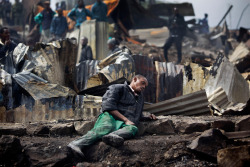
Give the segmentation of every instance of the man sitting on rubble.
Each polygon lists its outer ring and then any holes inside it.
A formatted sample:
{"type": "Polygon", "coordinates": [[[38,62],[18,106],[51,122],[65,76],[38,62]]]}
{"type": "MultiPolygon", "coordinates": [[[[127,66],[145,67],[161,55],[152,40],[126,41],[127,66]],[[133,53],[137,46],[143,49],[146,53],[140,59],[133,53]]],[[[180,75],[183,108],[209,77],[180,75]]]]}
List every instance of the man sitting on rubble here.
{"type": "Polygon", "coordinates": [[[0,29],[0,39],[1,37],[0,44],[0,58],[3,58],[5,55],[14,50],[17,45],[18,44],[16,44],[12,41],[10,39],[10,33],[8,28],[6,27],[4,27],[0,29]]]}
{"type": "Polygon", "coordinates": [[[80,63],[87,60],[93,60],[92,50],[90,46],[88,44],[88,38],[84,36],[85,37],[82,37],[81,41],[82,47],[81,54],[79,62],[80,63]]]}
{"type": "Polygon", "coordinates": [[[117,42],[115,38],[112,38],[107,41],[109,52],[107,56],[109,56],[114,53],[121,50],[117,45],[117,42]]]}
{"type": "Polygon", "coordinates": [[[143,92],[148,83],[147,79],[141,75],[137,75],[133,77],[132,81],[129,86],[126,81],[124,84],[116,84],[109,86],[107,90],[102,99],[102,114],[100,114],[95,124],[93,129],[89,131],[85,135],[78,139],[71,142],[68,146],[72,151],[78,155],[83,156],[82,149],[92,144],[101,139],[107,144],[113,146],[120,146],[124,144],[124,139],[128,139],[134,137],[138,131],[137,126],[140,120],[144,119],[154,120],[157,118],[152,113],[149,117],[144,117],[142,113],[144,101],[143,96],[143,92]]]}

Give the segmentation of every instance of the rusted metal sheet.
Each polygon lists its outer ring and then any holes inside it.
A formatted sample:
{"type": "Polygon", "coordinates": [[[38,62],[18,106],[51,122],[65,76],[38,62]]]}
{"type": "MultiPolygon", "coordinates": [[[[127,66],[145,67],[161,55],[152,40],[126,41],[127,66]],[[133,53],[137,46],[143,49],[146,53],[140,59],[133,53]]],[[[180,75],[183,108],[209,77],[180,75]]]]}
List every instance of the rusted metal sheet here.
{"type": "Polygon", "coordinates": [[[162,62],[155,61],[155,66],[157,74],[156,83],[156,102],[158,102],[169,99],[179,96],[181,96],[183,92],[183,66],[181,65],[174,65],[171,61],[170,63],[162,62]]]}
{"type": "Polygon", "coordinates": [[[194,115],[209,114],[208,101],[206,94],[204,90],[193,93],[177,97],[154,104],[148,105],[144,107],[144,111],[152,113],[158,116],[161,115],[194,115]]]}
{"type": "Polygon", "coordinates": [[[210,72],[210,76],[207,81],[205,85],[205,89],[208,97],[209,96],[218,88],[221,87],[226,93],[229,101],[235,103],[245,103],[248,101],[249,97],[249,86],[247,82],[242,76],[232,63],[230,63],[228,59],[222,55],[219,55],[215,63],[211,69],[210,72]]]}
{"type": "Polygon", "coordinates": [[[97,60],[88,60],[77,64],[76,67],[76,78],[77,92],[80,92],[86,89],[87,89],[88,80],[91,76],[96,75],[98,71],[97,66],[97,64],[100,62],[97,60]]]}
{"type": "Polygon", "coordinates": [[[66,39],[61,41],[60,42],[61,47],[58,51],[59,61],[59,63],[62,68],[64,76],[64,85],[62,86],[66,86],[69,87],[73,89],[74,87],[74,81],[73,83],[75,76],[75,71],[77,55],[77,46],[74,40],[66,39]]]}
{"type": "Polygon", "coordinates": [[[100,62],[98,65],[98,66],[100,69],[100,73],[104,75],[107,79],[110,82],[114,81],[120,78],[125,78],[129,81],[131,81],[135,73],[135,64],[130,51],[128,49],[124,49],[121,51],[119,51],[113,54],[101,61],[100,62]]]}
{"type": "Polygon", "coordinates": [[[245,72],[245,70],[247,70],[249,68],[250,64],[250,51],[246,45],[246,44],[242,42],[242,43],[239,44],[236,48],[232,54],[232,55],[229,56],[229,61],[233,63],[241,73],[245,72]]]}
{"type": "Polygon", "coordinates": [[[51,83],[59,84],[65,86],[72,88],[74,88],[74,77],[76,60],[77,52],[77,47],[74,42],[73,40],[66,39],[62,41],[54,41],[51,43],[45,44],[41,43],[37,43],[32,51],[28,52],[27,57],[31,62],[35,64],[36,67],[35,67],[34,71],[37,75],[51,83]]]}
{"type": "Polygon", "coordinates": [[[205,88],[204,87],[208,78],[209,78],[209,70],[208,70],[200,65],[192,63],[187,63],[189,64],[185,64],[184,68],[183,85],[183,95],[184,95],[198,91],[199,91],[205,88]]]}
{"type": "Polygon", "coordinates": [[[45,99],[39,100],[35,100],[31,97],[26,97],[26,99],[23,98],[23,104],[20,106],[14,109],[3,112],[0,115],[4,115],[3,116],[0,120],[0,122],[7,122],[20,123],[41,122],[46,122],[53,121],[61,119],[74,119],[74,115],[73,106],[74,97],[70,96],[71,97],[60,97],[45,99]]]}
{"type": "Polygon", "coordinates": [[[65,69],[60,65],[59,60],[58,49],[61,47],[59,42],[58,41],[54,41],[53,43],[44,44],[40,43],[38,43],[35,45],[35,49],[30,52],[30,54],[28,54],[28,59],[34,63],[35,63],[36,67],[34,70],[34,74],[35,73],[40,77],[46,80],[51,83],[57,83],[55,84],[65,85],[64,77],[64,73],[65,69]]]}
{"type": "Polygon", "coordinates": [[[69,88],[56,84],[51,84],[39,77],[29,72],[20,72],[22,73],[14,74],[13,77],[18,84],[23,88],[36,100],[47,99],[55,97],[63,97],[74,96],[75,94],[75,92],[69,88]]]}
{"type": "Polygon", "coordinates": [[[78,92],[82,92],[83,90],[97,86],[106,84],[117,80],[121,78],[125,78],[130,81],[131,81],[135,73],[135,66],[134,61],[131,55],[129,50],[125,49],[117,52],[104,59],[100,61],[96,60],[86,61],[79,64],[77,64],[76,71],[76,80],[78,91],[78,92]]]}
{"type": "Polygon", "coordinates": [[[146,77],[149,83],[144,92],[144,100],[148,102],[155,103],[156,101],[156,83],[155,85],[156,77],[156,70],[154,65],[153,58],[149,58],[148,56],[137,55],[133,55],[133,58],[135,62],[135,72],[136,74],[140,74],[146,77]]]}
{"type": "Polygon", "coordinates": [[[75,115],[75,119],[79,119],[80,118],[85,119],[89,119],[98,117],[100,113],[102,101],[102,97],[101,96],[83,95],[77,95],[75,99],[75,112],[74,110],[75,115]]]}

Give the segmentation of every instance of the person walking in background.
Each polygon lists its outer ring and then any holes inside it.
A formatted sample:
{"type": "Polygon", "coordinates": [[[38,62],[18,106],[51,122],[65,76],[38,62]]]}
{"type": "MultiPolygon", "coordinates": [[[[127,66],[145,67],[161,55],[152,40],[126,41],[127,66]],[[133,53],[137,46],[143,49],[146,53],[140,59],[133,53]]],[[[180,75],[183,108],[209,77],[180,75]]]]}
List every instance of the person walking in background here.
{"type": "Polygon", "coordinates": [[[14,21],[14,25],[22,25],[23,17],[23,5],[19,0],[15,0],[15,3],[12,7],[12,20],[14,21]]]}
{"type": "Polygon", "coordinates": [[[96,19],[96,21],[101,21],[106,22],[108,21],[107,14],[107,6],[106,4],[101,1],[103,0],[97,0],[94,5],[93,5],[91,10],[93,18],[92,16],[92,19],[96,19]]]}
{"type": "Polygon", "coordinates": [[[81,43],[82,47],[81,54],[79,62],[80,63],[87,60],[93,60],[92,50],[90,46],[88,44],[88,38],[84,36],[83,38],[82,36],[81,43]]]}
{"type": "Polygon", "coordinates": [[[45,1],[44,4],[45,9],[41,12],[36,15],[34,19],[35,19],[35,22],[41,25],[40,27],[41,33],[41,37],[40,41],[46,43],[50,41],[51,34],[50,33],[50,29],[51,23],[53,18],[56,13],[50,8],[50,3],[49,1],[45,1]]]}
{"type": "Polygon", "coordinates": [[[204,18],[198,21],[200,22],[198,23],[200,26],[200,31],[198,31],[202,34],[208,34],[209,32],[208,18],[208,14],[206,12],[204,15],[204,18]]]}
{"type": "Polygon", "coordinates": [[[72,20],[76,22],[76,25],[75,25],[78,29],[82,23],[87,19],[87,16],[92,17],[92,16],[91,12],[87,9],[85,7],[83,0],[78,0],[78,5],[74,8],[68,13],[68,17],[72,20]]]}
{"type": "Polygon", "coordinates": [[[174,15],[170,18],[168,26],[170,33],[169,32],[169,37],[166,41],[164,45],[164,56],[167,62],[168,60],[168,51],[170,47],[171,47],[174,42],[177,50],[178,58],[177,64],[181,63],[182,57],[182,43],[183,37],[186,33],[186,24],[183,16],[179,14],[179,12],[177,8],[174,8],[174,15]]]}
{"type": "Polygon", "coordinates": [[[65,38],[68,28],[67,20],[66,19],[63,15],[63,10],[60,8],[59,7],[57,11],[58,15],[56,17],[56,14],[52,20],[51,26],[50,29],[51,34],[53,39],[57,40],[65,38]]]}

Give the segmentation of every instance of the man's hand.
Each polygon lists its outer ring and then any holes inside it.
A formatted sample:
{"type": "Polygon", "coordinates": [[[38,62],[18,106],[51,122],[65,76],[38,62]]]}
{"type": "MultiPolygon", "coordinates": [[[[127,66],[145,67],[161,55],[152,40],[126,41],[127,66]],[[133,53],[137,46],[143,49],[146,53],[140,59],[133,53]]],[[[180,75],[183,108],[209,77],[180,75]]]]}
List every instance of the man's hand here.
{"type": "Polygon", "coordinates": [[[134,123],[127,119],[128,120],[124,121],[126,125],[134,125],[134,123]]]}
{"type": "Polygon", "coordinates": [[[5,45],[8,45],[6,46],[10,45],[11,42],[10,39],[5,41],[5,45]]]}
{"type": "Polygon", "coordinates": [[[154,114],[150,114],[149,117],[150,119],[155,120],[157,119],[155,115],[154,114]]]}

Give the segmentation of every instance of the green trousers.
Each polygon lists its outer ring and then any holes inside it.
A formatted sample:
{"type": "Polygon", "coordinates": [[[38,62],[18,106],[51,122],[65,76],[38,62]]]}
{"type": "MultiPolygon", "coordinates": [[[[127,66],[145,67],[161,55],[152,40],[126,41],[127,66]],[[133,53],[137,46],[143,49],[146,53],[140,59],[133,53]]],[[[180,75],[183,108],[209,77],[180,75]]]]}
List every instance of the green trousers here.
{"type": "Polygon", "coordinates": [[[85,147],[83,146],[88,146],[92,144],[100,139],[105,135],[112,133],[120,136],[124,138],[125,139],[131,138],[131,137],[135,136],[138,130],[136,126],[132,125],[127,125],[122,121],[114,119],[114,117],[110,114],[107,112],[103,112],[98,118],[93,128],[89,131],[83,136],[71,142],[71,144],[73,144],[81,148],[81,149],[85,147]]]}

